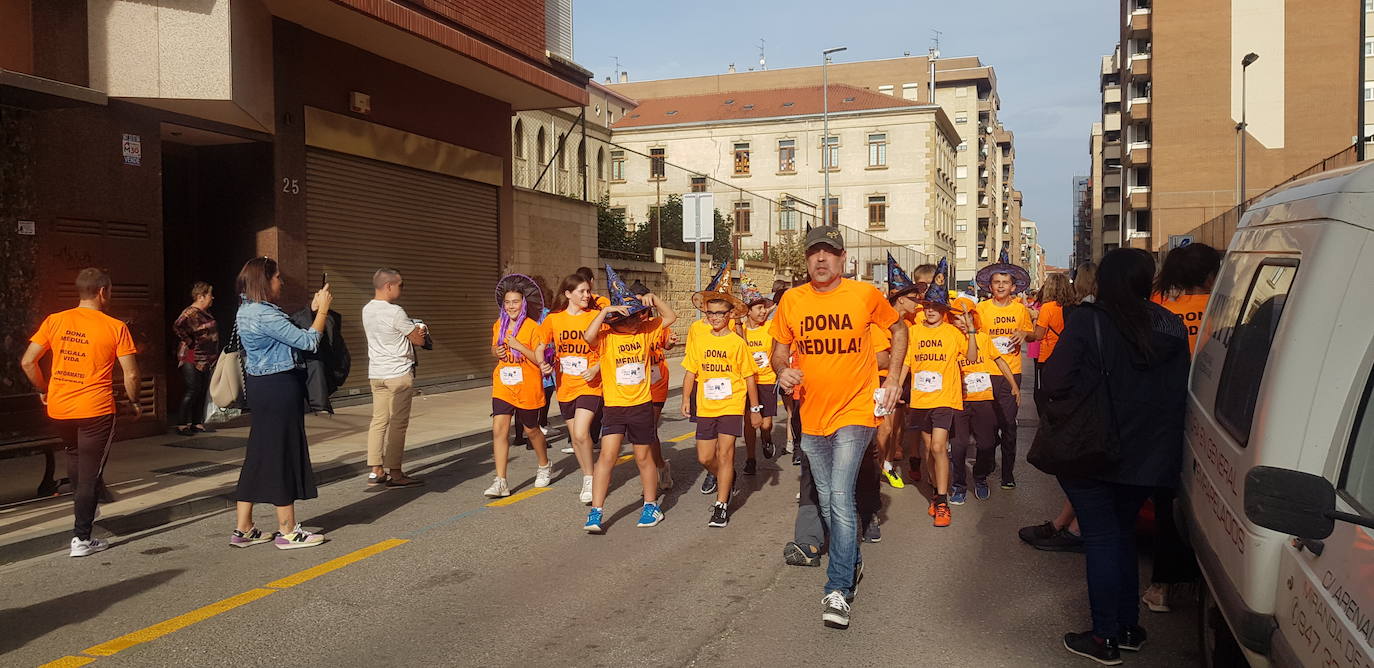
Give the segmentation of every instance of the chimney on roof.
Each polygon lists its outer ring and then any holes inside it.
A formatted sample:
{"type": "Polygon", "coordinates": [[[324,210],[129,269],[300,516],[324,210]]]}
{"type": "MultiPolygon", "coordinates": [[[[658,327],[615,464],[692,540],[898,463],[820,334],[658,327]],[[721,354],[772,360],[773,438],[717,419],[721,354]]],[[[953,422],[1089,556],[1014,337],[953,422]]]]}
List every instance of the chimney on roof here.
{"type": "Polygon", "coordinates": [[[619,74],[619,83],[629,83],[628,71],[621,71],[619,74]]]}
{"type": "Polygon", "coordinates": [[[608,85],[612,83],[612,80],[610,76],[606,76],[605,79],[605,84],[609,84],[608,85]]]}
{"type": "Polygon", "coordinates": [[[727,73],[730,74],[736,73],[736,68],[734,63],[730,63],[727,69],[727,73]]]}

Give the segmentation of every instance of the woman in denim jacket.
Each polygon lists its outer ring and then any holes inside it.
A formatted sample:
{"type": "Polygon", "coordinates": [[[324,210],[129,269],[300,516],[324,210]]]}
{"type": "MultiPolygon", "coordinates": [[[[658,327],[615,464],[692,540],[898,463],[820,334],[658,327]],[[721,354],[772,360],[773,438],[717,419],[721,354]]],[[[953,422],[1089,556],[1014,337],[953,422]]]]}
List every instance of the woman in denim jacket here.
{"type": "Polygon", "coordinates": [[[304,426],[305,396],[305,372],[297,351],[316,351],[333,298],[327,284],[313,296],[311,307],[316,313],[310,329],[299,329],[274,302],[279,299],[283,283],[275,260],[261,256],[245,263],[236,281],[242,302],[235,318],[243,350],[246,377],[245,392],[252,419],[247,451],[236,490],[236,527],[229,540],[234,547],[246,547],[271,540],[279,549],[311,548],[326,541],[325,535],[306,532],[295,520],[294,501],[316,498],[317,490],[308,451],[304,426]],[[253,503],[269,503],[276,507],[278,531],[269,537],[253,526],[253,503]]]}

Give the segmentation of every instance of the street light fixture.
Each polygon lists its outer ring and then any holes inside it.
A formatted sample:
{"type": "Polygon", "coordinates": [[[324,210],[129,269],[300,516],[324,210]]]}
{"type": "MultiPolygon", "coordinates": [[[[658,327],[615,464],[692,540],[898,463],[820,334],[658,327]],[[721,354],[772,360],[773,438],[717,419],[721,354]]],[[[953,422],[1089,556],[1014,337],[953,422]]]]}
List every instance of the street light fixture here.
{"type": "Polygon", "coordinates": [[[822,148],[822,160],[824,189],[822,208],[823,219],[822,225],[830,225],[830,211],[831,201],[829,188],[830,162],[830,147],[828,127],[828,65],[831,61],[831,54],[847,50],[847,47],[840,46],[823,50],[823,125],[822,148]]]}
{"type": "Polygon", "coordinates": [[[1246,149],[1248,129],[1246,118],[1247,96],[1247,79],[1248,67],[1260,58],[1256,53],[1250,52],[1241,59],[1242,73],[1242,118],[1236,128],[1240,145],[1239,158],[1239,168],[1237,198],[1237,206],[1243,211],[1246,198],[1246,166],[1247,158],[1246,149]]]}

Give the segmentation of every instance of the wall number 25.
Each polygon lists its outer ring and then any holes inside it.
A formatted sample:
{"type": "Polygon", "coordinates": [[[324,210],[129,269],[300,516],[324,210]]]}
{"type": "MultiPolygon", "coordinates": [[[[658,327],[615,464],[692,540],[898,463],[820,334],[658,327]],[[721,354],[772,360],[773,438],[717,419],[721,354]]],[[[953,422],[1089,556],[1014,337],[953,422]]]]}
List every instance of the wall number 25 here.
{"type": "Polygon", "coordinates": [[[281,180],[281,192],[286,194],[295,195],[299,194],[300,191],[299,180],[290,178],[283,177],[281,180]]]}

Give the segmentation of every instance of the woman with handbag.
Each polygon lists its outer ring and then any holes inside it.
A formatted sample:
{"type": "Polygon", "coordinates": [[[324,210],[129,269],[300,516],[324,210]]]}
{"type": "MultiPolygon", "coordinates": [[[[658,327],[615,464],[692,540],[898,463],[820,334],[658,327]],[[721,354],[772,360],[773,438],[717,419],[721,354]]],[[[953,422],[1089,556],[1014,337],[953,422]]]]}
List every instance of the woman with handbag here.
{"type": "Polygon", "coordinates": [[[1156,488],[1177,486],[1182,455],[1185,399],[1189,362],[1187,331],[1177,316],[1150,300],[1155,263],[1148,251],[1120,248],[1105,255],[1097,271],[1097,300],[1075,309],[1043,371],[1042,391],[1048,405],[1042,406],[1042,426],[1029,460],[1057,476],[1077,515],[1085,547],[1092,630],[1063,636],[1067,650],[1109,666],[1121,663],[1119,650],[1138,651],[1146,639],[1145,630],[1139,626],[1138,569],[1134,530],[1138,510],[1156,488]]]}
{"type": "Polygon", "coordinates": [[[324,543],[326,536],[305,531],[296,521],[294,502],[318,496],[309,456],[304,425],[305,401],[305,371],[298,351],[316,351],[333,298],[327,284],[314,294],[310,308],[316,313],[311,327],[303,330],[292,323],[286,313],[276,305],[284,286],[276,260],[259,256],[247,262],[236,279],[240,300],[235,327],[242,351],[245,394],[252,418],[247,451],[236,490],[236,527],[230,538],[231,546],[246,547],[271,540],[280,549],[310,548],[324,543]],[[253,503],[270,503],[275,507],[278,530],[269,538],[253,525],[253,503]]]}

